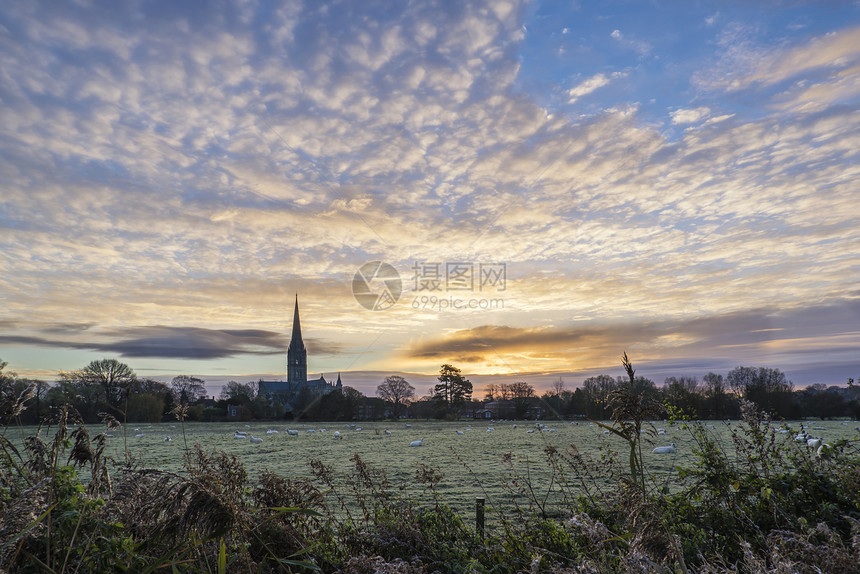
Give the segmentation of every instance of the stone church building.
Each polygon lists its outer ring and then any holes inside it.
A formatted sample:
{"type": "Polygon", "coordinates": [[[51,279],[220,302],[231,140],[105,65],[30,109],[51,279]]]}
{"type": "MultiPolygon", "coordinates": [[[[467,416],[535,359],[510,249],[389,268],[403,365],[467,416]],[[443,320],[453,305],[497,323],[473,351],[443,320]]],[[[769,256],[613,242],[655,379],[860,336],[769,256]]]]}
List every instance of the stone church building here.
{"type": "Polygon", "coordinates": [[[341,390],[343,385],[339,374],[335,383],[327,382],[323,375],[316,379],[307,379],[307,351],[303,343],[299,315],[298,297],[296,297],[291,339],[287,350],[286,381],[268,381],[260,380],[258,384],[258,396],[266,397],[272,405],[280,408],[282,413],[293,412],[293,408],[300,396],[310,394],[317,397],[326,395],[336,390],[341,390]]]}

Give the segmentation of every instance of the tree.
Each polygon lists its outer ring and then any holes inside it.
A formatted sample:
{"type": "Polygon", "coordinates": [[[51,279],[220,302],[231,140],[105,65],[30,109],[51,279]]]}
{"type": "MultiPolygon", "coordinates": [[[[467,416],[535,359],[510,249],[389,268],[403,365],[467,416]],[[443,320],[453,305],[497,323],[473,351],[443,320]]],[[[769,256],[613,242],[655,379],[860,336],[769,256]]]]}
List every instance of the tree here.
{"type": "Polygon", "coordinates": [[[376,392],[379,397],[386,401],[393,403],[394,417],[398,417],[403,407],[414,397],[415,391],[414,387],[402,377],[393,375],[385,378],[382,384],[379,385],[376,392]]]}
{"type": "Polygon", "coordinates": [[[105,403],[104,390],[100,385],[87,384],[68,373],[60,373],[60,380],[47,391],[46,400],[52,405],[68,405],[74,408],[86,423],[94,423],[99,421],[99,413],[103,411],[105,403]]]}
{"type": "Polygon", "coordinates": [[[777,416],[784,418],[791,418],[793,402],[792,391],[793,385],[779,369],[775,369],[763,367],[737,367],[728,373],[726,379],[730,387],[743,398],[756,404],[758,408],[777,416]]]}
{"type": "Polygon", "coordinates": [[[103,400],[111,407],[118,412],[124,412],[123,403],[127,396],[132,384],[137,378],[133,370],[127,365],[115,359],[103,359],[90,362],[84,369],[67,373],[60,373],[61,379],[87,386],[97,386],[101,388],[103,400]]]}
{"type": "Polygon", "coordinates": [[[562,418],[574,414],[584,414],[576,400],[582,396],[582,389],[576,389],[572,391],[564,389],[557,393],[555,388],[541,395],[541,401],[550,412],[552,418],[562,418]]]}
{"type": "Polygon", "coordinates": [[[433,416],[437,405],[434,398],[430,395],[427,395],[412,402],[408,407],[408,416],[411,418],[421,418],[428,419],[433,416]]]}
{"type": "Polygon", "coordinates": [[[532,399],[535,395],[534,387],[527,383],[523,382],[517,382],[509,385],[509,390],[511,395],[514,408],[515,418],[520,419],[525,418],[532,404],[532,399]]]}
{"type": "Polygon", "coordinates": [[[667,402],[673,406],[682,409],[684,413],[694,418],[700,418],[699,410],[701,398],[698,381],[695,377],[669,377],[664,380],[664,385],[663,389],[667,402]]]}
{"type": "Polygon", "coordinates": [[[727,385],[722,375],[710,372],[703,377],[704,391],[704,399],[702,417],[714,419],[724,419],[728,417],[735,417],[739,416],[739,410],[736,398],[729,393],[727,385]]]}
{"type": "Polygon", "coordinates": [[[434,397],[447,414],[458,415],[461,407],[470,400],[473,388],[472,383],[461,374],[461,369],[446,364],[441,367],[440,374],[438,378],[439,382],[434,388],[434,397]]]}
{"type": "Polygon", "coordinates": [[[494,401],[498,395],[499,391],[499,386],[493,383],[489,383],[485,388],[485,401],[494,401]]]}
{"type": "Polygon", "coordinates": [[[133,394],[129,397],[127,411],[127,420],[130,422],[145,422],[152,423],[161,421],[164,409],[164,399],[157,395],[145,393],[147,394],[133,394]]]}
{"type": "Polygon", "coordinates": [[[219,397],[222,400],[226,401],[230,404],[241,405],[246,405],[252,402],[256,395],[255,385],[252,383],[243,384],[235,381],[231,381],[222,387],[219,397]]]}
{"type": "Polygon", "coordinates": [[[314,408],[320,401],[320,395],[313,391],[306,385],[302,385],[298,392],[294,397],[292,401],[293,412],[292,410],[293,417],[297,420],[302,419],[311,419],[315,417],[314,408]]]}
{"type": "Polygon", "coordinates": [[[855,379],[850,377],[847,379],[848,393],[848,409],[852,417],[857,418],[860,413],[860,390],[856,384],[855,386],[855,379]]]}
{"type": "Polygon", "coordinates": [[[823,419],[828,419],[843,416],[850,415],[847,404],[838,387],[827,388],[825,384],[814,384],[797,393],[795,398],[798,405],[798,410],[803,417],[817,417],[823,419]]]}
{"type": "Polygon", "coordinates": [[[175,376],[171,381],[170,386],[171,391],[176,399],[181,404],[187,404],[195,402],[200,398],[205,397],[207,393],[203,380],[192,376],[184,375],[175,376]]]}
{"type": "Polygon", "coordinates": [[[133,381],[128,388],[129,396],[125,407],[127,411],[127,420],[141,422],[159,422],[164,415],[170,414],[168,404],[172,409],[173,399],[170,389],[166,383],[152,379],[144,378],[133,381]],[[160,412],[155,415],[156,405],[160,405],[160,412]]]}
{"type": "Polygon", "coordinates": [[[556,397],[560,396],[564,393],[565,389],[565,381],[560,377],[555,381],[553,383],[549,394],[556,397]]]}
{"type": "Polygon", "coordinates": [[[369,397],[365,396],[363,399],[363,411],[362,418],[365,420],[379,420],[387,417],[388,403],[383,399],[376,397],[369,397]]]}
{"type": "Polygon", "coordinates": [[[607,419],[612,411],[609,407],[609,402],[610,394],[617,388],[617,382],[612,376],[603,374],[594,377],[590,377],[584,380],[581,388],[584,401],[584,410],[586,415],[591,418],[600,419],[607,419]]]}
{"type": "Polygon", "coordinates": [[[346,420],[355,420],[359,418],[361,406],[364,404],[365,396],[358,390],[352,387],[344,386],[341,391],[344,398],[344,414],[346,420]]]}
{"type": "Polygon", "coordinates": [[[129,387],[131,394],[145,394],[152,395],[163,398],[170,394],[170,388],[166,383],[153,379],[143,378],[145,379],[137,379],[131,383],[129,387]]]}

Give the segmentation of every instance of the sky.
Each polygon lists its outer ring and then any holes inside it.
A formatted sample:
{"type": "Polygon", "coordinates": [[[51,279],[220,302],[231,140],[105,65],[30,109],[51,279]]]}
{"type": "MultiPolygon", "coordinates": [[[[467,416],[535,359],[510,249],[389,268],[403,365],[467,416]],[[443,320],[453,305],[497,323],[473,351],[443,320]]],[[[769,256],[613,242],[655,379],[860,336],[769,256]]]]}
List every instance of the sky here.
{"type": "Polygon", "coordinates": [[[326,375],[371,395],[386,375],[403,374],[425,395],[443,363],[455,365],[476,384],[525,381],[543,391],[560,378],[571,389],[594,374],[620,375],[623,351],[651,379],[723,373],[739,365],[779,368],[797,385],[843,383],[860,372],[860,3],[785,1],[394,1],[46,2],[13,0],[0,4],[0,358],[19,376],[51,380],[100,358],[118,358],[142,376],[166,380],[181,374],[202,377],[214,394],[227,382],[282,378],[297,295],[311,376],[326,375]]]}

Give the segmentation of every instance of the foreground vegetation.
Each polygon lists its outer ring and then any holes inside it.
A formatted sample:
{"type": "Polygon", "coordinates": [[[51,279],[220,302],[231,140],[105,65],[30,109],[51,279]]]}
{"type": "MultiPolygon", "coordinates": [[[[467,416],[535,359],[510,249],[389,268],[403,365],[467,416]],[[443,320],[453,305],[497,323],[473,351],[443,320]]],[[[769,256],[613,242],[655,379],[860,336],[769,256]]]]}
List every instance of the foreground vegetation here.
{"type": "MultiPolygon", "coordinates": [[[[547,444],[544,455],[553,480],[538,483],[510,468],[509,493],[487,492],[487,531],[445,505],[438,489],[444,478],[438,469],[418,464],[414,480],[426,490],[420,503],[390,482],[384,470],[367,465],[357,454],[346,476],[319,461],[311,462],[312,478],[296,479],[264,472],[252,480],[237,457],[192,446],[186,452],[184,470],[176,473],[141,467],[128,455],[121,461],[105,456],[105,433],[93,435],[73,409],[61,408],[50,425],[17,449],[4,433],[0,441],[0,572],[340,572],[344,573],[575,572],[747,572],[751,573],[860,572],[860,474],[856,444],[845,440],[817,450],[787,434],[749,403],[743,404],[743,422],[732,426],[730,448],[715,441],[704,426],[676,417],[696,441],[695,462],[681,470],[682,488],[670,490],[648,470],[641,438],[657,432],[646,422],[664,408],[637,385],[632,366],[624,359],[629,381],[611,393],[612,423],[604,426],[625,453],[618,458],[609,449],[594,457],[582,455],[573,444],[562,450],[547,444]],[[502,494],[514,502],[513,508],[497,504],[502,494]]],[[[12,421],[22,405],[13,405],[6,418],[12,421]]],[[[108,430],[119,424],[109,415],[105,420],[108,430]]]]}

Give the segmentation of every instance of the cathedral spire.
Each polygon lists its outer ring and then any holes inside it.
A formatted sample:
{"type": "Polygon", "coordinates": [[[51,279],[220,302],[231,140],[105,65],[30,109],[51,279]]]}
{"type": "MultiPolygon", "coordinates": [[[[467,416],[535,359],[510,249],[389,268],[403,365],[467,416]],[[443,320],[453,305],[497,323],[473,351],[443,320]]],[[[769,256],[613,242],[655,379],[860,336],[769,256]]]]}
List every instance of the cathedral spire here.
{"type": "Polygon", "coordinates": [[[295,305],[291,339],[287,353],[287,381],[291,387],[296,388],[300,385],[304,385],[307,380],[307,352],[302,340],[299,315],[298,298],[296,293],[295,305]]]}
{"type": "Polygon", "coordinates": [[[301,333],[299,313],[298,297],[296,293],[295,305],[294,310],[294,316],[292,328],[292,334],[290,346],[292,348],[294,344],[303,348],[304,348],[301,333]]]}

